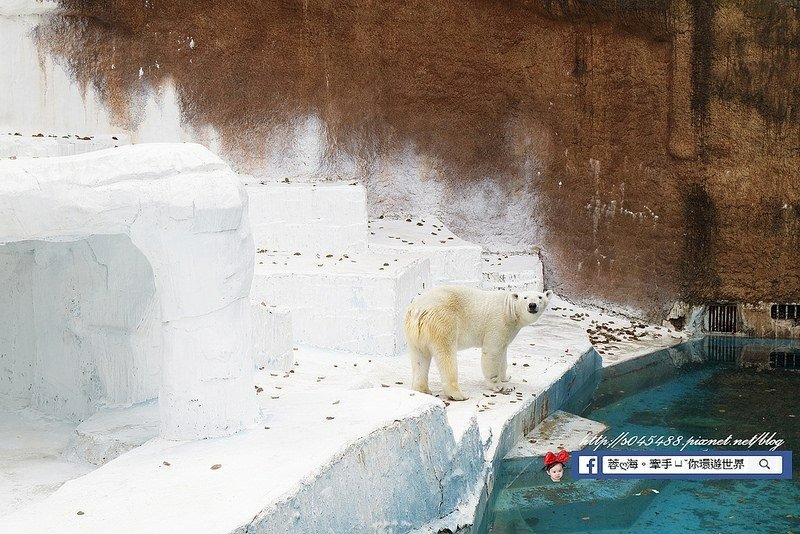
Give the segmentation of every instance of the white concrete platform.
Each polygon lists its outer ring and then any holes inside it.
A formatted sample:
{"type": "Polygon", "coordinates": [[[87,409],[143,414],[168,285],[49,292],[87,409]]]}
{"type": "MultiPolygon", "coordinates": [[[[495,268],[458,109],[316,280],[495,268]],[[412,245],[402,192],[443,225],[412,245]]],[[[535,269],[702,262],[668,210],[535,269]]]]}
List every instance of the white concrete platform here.
{"type": "Polygon", "coordinates": [[[561,450],[574,451],[583,448],[582,442],[607,430],[608,426],[603,423],[584,418],[564,411],[558,410],[544,420],[520,440],[514,448],[506,455],[504,459],[517,458],[544,457],[548,451],[555,453],[561,450]]]}
{"type": "Polygon", "coordinates": [[[482,272],[482,288],[486,289],[520,291],[535,291],[544,292],[543,275],[543,266],[538,253],[510,252],[512,253],[484,253],[481,258],[482,272]]]}
{"type": "Polygon", "coordinates": [[[280,253],[260,252],[256,254],[255,274],[250,297],[252,302],[274,303],[289,308],[292,313],[292,327],[296,341],[329,349],[384,356],[394,356],[404,351],[403,316],[411,299],[429,285],[427,260],[406,256],[395,257],[371,253],[280,253]]]}
{"type": "Polygon", "coordinates": [[[367,227],[366,194],[362,184],[354,182],[302,183],[264,182],[245,186],[249,199],[249,215],[256,248],[270,251],[335,253],[340,252],[364,252],[367,248],[367,227]]]}
{"type": "Polygon", "coordinates": [[[80,477],[97,467],[87,463],[71,461],[63,458],[62,454],[74,432],[77,423],[55,419],[32,409],[10,411],[4,410],[0,411],[0,532],[13,532],[3,527],[3,516],[47,498],[65,482],[80,477]]]}
{"type": "MultiPolygon", "coordinates": [[[[483,388],[478,349],[460,352],[459,375],[468,401],[449,402],[409,390],[410,368],[406,358],[377,358],[299,346],[290,372],[255,371],[261,425],[231,437],[188,442],[171,442],[157,438],[86,475],[69,482],[43,500],[40,492],[26,508],[18,501],[10,507],[11,492],[1,493],[0,510],[16,512],[0,517],[0,532],[40,532],[58,524],[59,533],[174,531],[201,532],[406,532],[412,530],[431,532],[475,523],[479,504],[491,490],[495,466],[529,430],[561,407],[597,365],[584,325],[561,313],[569,304],[557,299],[537,324],[523,329],[509,350],[512,393],[504,396],[483,388]]],[[[442,393],[435,367],[430,376],[433,393],[442,393]]],[[[594,319],[605,323],[612,318],[588,311],[594,319]]],[[[0,467],[10,463],[0,455],[0,467]]],[[[17,493],[26,491],[18,481],[17,493]]]]}
{"type": "Polygon", "coordinates": [[[369,221],[369,246],[371,251],[387,254],[406,254],[426,258],[430,261],[431,281],[434,285],[455,284],[478,286],[481,278],[481,247],[461,239],[447,229],[439,220],[431,216],[400,219],[377,218],[369,221]]]}
{"type": "Polygon", "coordinates": [[[15,133],[0,134],[0,159],[6,158],[11,159],[36,158],[66,156],[73,155],[131,144],[129,138],[126,134],[82,136],[78,134],[62,134],[56,135],[49,133],[45,134],[19,135],[15,133]]]}
{"type": "MultiPolygon", "coordinates": [[[[374,358],[300,346],[292,370],[283,374],[264,370],[254,373],[263,424],[232,437],[189,442],[170,442],[158,438],[63,486],[48,499],[0,519],[1,531],[34,532],[58,523],[60,532],[100,532],[121,527],[129,531],[245,532],[318,531],[349,532],[405,532],[456,513],[464,522],[474,508],[473,499],[484,483],[488,461],[511,439],[505,435],[521,416],[542,418],[548,408],[543,389],[559,381],[589,347],[587,337],[568,322],[551,335],[552,324],[546,319],[523,330],[512,350],[512,395],[493,394],[482,386],[478,351],[464,351],[461,372],[463,389],[472,397],[465,402],[448,402],[407,389],[411,369],[405,358],[374,358]]],[[[430,383],[435,392],[440,390],[435,369],[430,383]]]]}
{"type": "Polygon", "coordinates": [[[619,315],[612,315],[596,309],[580,307],[564,300],[551,306],[551,310],[561,317],[579,324],[587,333],[592,344],[601,356],[603,361],[603,367],[610,367],[689,340],[692,335],[688,332],[675,330],[664,326],[648,324],[619,315]]]}
{"type": "Polygon", "coordinates": [[[337,532],[408,531],[423,518],[436,517],[443,502],[454,508],[453,494],[442,487],[445,482],[463,498],[478,477],[457,453],[443,404],[435,399],[396,388],[380,388],[348,391],[315,391],[313,395],[299,389],[285,390],[282,397],[294,408],[278,410],[264,393],[264,407],[269,406],[263,425],[229,438],[186,442],[173,442],[156,439],[81,478],[67,483],[48,499],[0,519],[0,529],[5,532],[42,532],[58,524],[59,533],[107,531],[220,533],[229,532],[337,532]],[[387,481],[408,481],[401,492],[387,481]]]}

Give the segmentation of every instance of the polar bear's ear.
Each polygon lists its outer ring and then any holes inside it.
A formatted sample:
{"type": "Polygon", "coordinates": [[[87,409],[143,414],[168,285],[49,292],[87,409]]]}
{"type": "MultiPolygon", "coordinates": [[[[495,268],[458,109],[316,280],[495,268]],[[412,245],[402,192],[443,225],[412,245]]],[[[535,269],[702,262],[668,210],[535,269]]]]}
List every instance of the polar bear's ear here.
{"type": "Polygon", "coordinates": [[[517,293],[512,293],[512,298],[514,299],[518,299],[519,297],[517,293]]]}
{"type": "Polygon", "coordinates": [[[553,292],[552,290],[548,290],[545,292],[545,296],[549,299],[552,298],[553,294],[553,292]]]}

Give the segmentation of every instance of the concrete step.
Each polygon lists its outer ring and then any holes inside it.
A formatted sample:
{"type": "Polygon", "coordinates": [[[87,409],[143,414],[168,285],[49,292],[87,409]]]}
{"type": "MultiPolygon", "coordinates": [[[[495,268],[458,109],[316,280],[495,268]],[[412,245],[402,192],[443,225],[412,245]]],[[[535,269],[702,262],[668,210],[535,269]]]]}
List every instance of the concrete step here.
{"type": "Polygon", "coordinates": [[[362,252],[367,250],[367,217],[365,188],[358,182],[303,183],[262,182],[245,186],[249,197],[249,215],[256,248],[270,251],[293,252],[362,252]]]}
{"type": "Polygon", "coordinates": [[[254,358],[256,367],[269,370],[289,371],[294,363],[293,349],[294,345],[294,339],[291,318],[291,311],[286,307],[269,304],[265,301],[252,303],[253,331],[254,358]]]}
{"type": "Polygon", "coordinates": [[[481,263],[482,274],[481,283],[484,289],[520,291],[543,291],[543,266],[538,253],[511,252],[505,253],[490,252],[482,254],[481,263]]]}
{"type": "Polygon", "coordinates": [[[431,281],[434,285],[455,284],[478,286],[481,278],[481,247],[466,241],[454,235],[434,216],[399,219],[376,218],[369,222],[369,248],[374,252],[397,255],[404,254],[428,259],[430,263],[431,281]]]}
{"type": "Polygon", "coordinates": [[[364,354],[393,356],[403,352],[405,345],[403,330],[403,314],[413,297],[430,285],[428,260],[405,255],[393,256],[371,253],[277,253],[264,251],[256,254],[255,274],[251,294],[251,301],[279,305],[291,310],[292,327],[296,341],[315,346],[364,354]]]}
{"type": "Polygon", "coordinates": [[[553,482],[541,468],[538,462],[534,468],[537,472],[528,474],[526,483],[520,483],[510,487],[503,487],[498,493],[494,508],[497,512],[539,509],[559,504],[576,503],[595,501],[612,501],[630,496],[634,496],[645,488],[652,488],[654,484],[658,484],[658,480],[634,479],[619,479],[599,481],[591,479],[572,480],[567,472],[561,482],[553,482]]]}
{"type": "Polygon", "coordinates": [[[46,132],[42,134],[26,135],[0,134],[0,159],[8,158],[13,159],[55,157],[73,155],[130,144],[128,136],[124,135],[113,136],[109,135],[83,136],[71,134],[55,135],[46,132]]]}
{"type": "Polygon", "coordinates": [[[512,533],[530,531],[534,525],[536,532],[578,532],[597,531],[608,532],[629,529],[642,512],[649,506],[669,481],[640,479],[630,480],[583,480],[554,483],[542,472],[541,477],[547,480],[538,485],[532,485],[499,491],[494,506],[494,522],[492,532],[512,533]]]}
{"type": "Polygon", "coordinates": [[[570,451],[582,450],[584,441],[607,430],[608,426],[603,423],[585,418],[560,410],[555,412],[540,423],[517,443],[515,447],[510,450],[504,459],[532,457],[543,458],[548,451],[555,453],[562,449],[570,451]]]}
{"type": "Polygon", "coordinates": [[[158,401],[153,400],[123,408],[106,408],[99,411],[78,425],[64,452],[64,457],[70,461],[83,461],[100,466],[158,436],[160,423],[158,401]]]}
{"type": "Polygon", "coordinates": [[[573,462],[568,462],[564,477],[559,483],[553,482],[543,469],[543,458],[548,451],[557,452],[563,449],[571,452],[583,449],[583,439],[607,431],[605,424],[562,411],[556,411],[538,425],[507,454],[501,466],[496,499],[493,504],[494,522],[500,532],[515,532],[534,524],[544,532],[563,526],[570,531],[593,526],[597,528],[625,528],[644,510],[667,481],[636,479],[596,480],[590,479],[574,480],[572,476],[573,462]],[[598,516],[595,510],[603,508],[603,516],[598,516]],[[560,511],[553,515],[554,507],[560,511]]]}

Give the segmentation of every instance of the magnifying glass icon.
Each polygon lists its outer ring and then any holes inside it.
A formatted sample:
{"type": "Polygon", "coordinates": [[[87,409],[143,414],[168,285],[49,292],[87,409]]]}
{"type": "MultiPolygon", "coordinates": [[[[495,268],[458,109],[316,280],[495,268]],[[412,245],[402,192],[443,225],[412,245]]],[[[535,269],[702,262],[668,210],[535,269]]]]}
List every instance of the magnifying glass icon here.
{"type": "Polygon", "coordinates": [[[763,468],[769,469],[769,464],[767,459],[763,458],[759,461],[759,466],[763,468]]]}

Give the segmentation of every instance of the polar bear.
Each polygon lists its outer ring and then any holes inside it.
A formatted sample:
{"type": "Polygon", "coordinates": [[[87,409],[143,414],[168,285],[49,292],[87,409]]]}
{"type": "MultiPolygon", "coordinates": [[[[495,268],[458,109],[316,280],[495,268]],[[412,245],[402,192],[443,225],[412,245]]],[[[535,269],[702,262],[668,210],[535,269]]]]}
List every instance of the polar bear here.
{"type": "Polygon", "coordinates": [[[406,311],[404,326],[412,368],[412,387],[419,392],[429,393],[428,378],[431,359],[435,360],[441,376],[444,392],[452,400],[467,400],[458,383],[456,355],[458,350],[474,347],[482,348],[482,370],[491,390],[503,392],[506,388],[501,384],[510,381],[507,372],[507,347],[522,328],[535,322],[546,308],[553,293],[496,291],[486,291],[468,287],[452,286],[438,286],[416,297],[406,311]]]}

